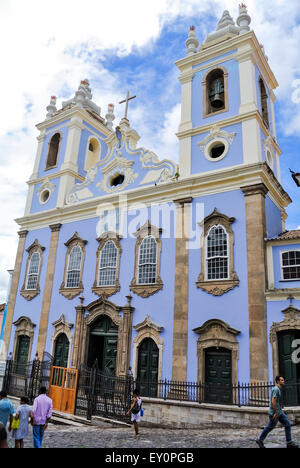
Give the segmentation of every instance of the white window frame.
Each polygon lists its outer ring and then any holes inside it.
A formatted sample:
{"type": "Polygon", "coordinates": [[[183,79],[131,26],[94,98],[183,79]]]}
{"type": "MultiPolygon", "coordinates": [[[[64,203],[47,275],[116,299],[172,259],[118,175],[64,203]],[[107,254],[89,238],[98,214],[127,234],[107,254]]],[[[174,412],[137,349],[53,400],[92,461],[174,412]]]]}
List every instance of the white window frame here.
{"type": "MultiPolygon", "coordinates": [[[[300,281],[300,276],[299,278],[291,279],[284,279],[284,274],[283,276],[284,270],[284,268],[288,268],[292,266],[286,267],[288,266],[283,266],[283,254],[293,252],[300,252],[300,248],[296,249],[293,248],[293,249],[288,250],[280,251],[280,258],[281,276],[281,281],[288,282],[296,281],[300,281]]],[[[299,266],[300,268],[300,263],[299,266]]],[[[299,265],[294,265],[297,266],[299,265]]]]}
{"type": "Polygon", "coordinates": [[[154,236],[149,235],[144,237],[139,247],[138,253],[137,272],[136,271],[137,277],[136,275],[137,281],[136,285],[151,285],[156,284],[157,278],[157,271],[158,249],[158,245],[156,240],[154,236]],[[144,241],[149,238],[151,238],[154,240],[156,247],[156,259],[155,264],[153,263],[146,263],[142,265],[144,265],[148,264],[155,265],[155,282],[153,283],[143,283],[139,282],[139,269],[141,265],[140,264],[140,252],[144,241]]]}
{"type": "Polygon", "coordinates": [[[104,245],[101,250],[100,254],[98,271],[97,280],[97,287],[112,287],[116,286],[117,278],[117,269],[119,258],[119,250],[115,243],[112,239],[109,239],[104,245]],[[102,267],[101,269],[101,260],[103,251],[108,243],[110,243],[110,242],[113,244],[117,252],[115,266],[113,267],[108,267],[110,268],[114,268],[115,272],[115,282],[111,284],[102,285],[98,284],[100,283],[100,271],[109,268],[107,267],[102,267]]]}
{"type": "Polygon", "coordinates": [[[230,278],[229,272],[230,258],[230,249],[228,232],[224,226],[220,224],[211,227],[208,232],[205,238],[205,281],[222,281],[229,280],[230,278]],[[227,256],[222,257],[218,256],[214,257],[208,257],[208,245],[207,241],[211,231],[211,230],[215,228],[222,228],[224,231],[226,235],[227,249],[227,256]],[[212,260],[214,258],[227,258],[227,276],[226,278],[222,278],[216,279],[217,278],[209,279],[208,278],[208,260],[212,260]]]}
{"type": "Polygon", "coordinates": [[[70,252],[68,256],[68,262],[66,271],[66,275],[65,288],[68,289],[76,289],[80,287],[80,278],[82,266],[83,255],[83,251],[81,246],[77,244],[72,247],[70,252]],[[79,248],[81,253],[80,268],[79,270],[69,270],[70,260],[70,259],[73,249],[77,248],[77,247],[79,248]],[[70,271],[79,271],[79,281],[77,286],[68,286],[68,275],[70,271]]]}
{"type": "Polygon", "coordinates": [[[26,290],[30,291],[34,291],[38,289],[37,288],[39,280],[39,276],[41,261],[41,256],[39,252],[36,251],[32,253],[28,266],[28,268],[26,278],[26,290]],[[36,274],[29,274],[32,261],[33,257],[36,253],[39,257],[38,270],[36,274]],[[29,277],[31,276],[35,276],[37,277],[36,286],[35,288],[29,288],[28,285],[29,277]]]}

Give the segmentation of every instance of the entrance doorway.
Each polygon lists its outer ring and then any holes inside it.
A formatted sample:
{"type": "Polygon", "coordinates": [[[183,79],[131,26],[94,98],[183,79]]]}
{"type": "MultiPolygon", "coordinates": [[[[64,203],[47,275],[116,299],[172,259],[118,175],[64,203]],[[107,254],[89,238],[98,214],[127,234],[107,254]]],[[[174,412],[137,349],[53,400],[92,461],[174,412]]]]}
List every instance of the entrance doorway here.
{"type": "Polygon", "coordinates": [[[140,394],[143,396],[157,396],[158,369],[159,355],[159,351],[157,346],[153,339],[149,338],[145,338],[141,343],[139,347],[138,357],[138,361],[137,384],[140,390],[140,394]]]}
{"type": "Polygon", "coordinates": [[[53,365],[58,367],[62,367],[66,368],[68,366],[69,346],[69,341],[67,337],[64,333],[61,333],[58,337],[55,342],[55,347],[54,360],[53,365]]]}
{"type": "Polygon", "coordinates": [[[19,336],[17,344],[16,364],[16,373],[20,375],[25,375],[26,370],[26,366],[28,362],[28,358],[30,342],[30,338],[25,335],[21,335],[23,336],[19,336]]]}
{"type": "Polygon", "coordinates": [[[232,354],[230,350],[223,348],[208,348],[205,352],[205,401],[210,403],[223,404],[232,404],[232,354]]]}
{"type": "Polygon", "coordinates": [[[116,372],[116,366],[118,342],[118,327],[108,316],[104,315],[95,322],[91,329],[89,339],[89,347],[87,363],[88,367],[92,367],[97,360],[98,367],[100,371],[110,376],[115,376],[116,372]]]}
{"type": "Polygon", "coordinates": [[[279,368],[279,373],[286,379],[286,386],[283,392],[283,396],[285,404],[291,406],[297,406],[300,402],[300,363],[293,362],[293,354],[296,349],[293,345],[294,340],[300,340],[300,330],[287,330],[278,333],[279,368]]]}

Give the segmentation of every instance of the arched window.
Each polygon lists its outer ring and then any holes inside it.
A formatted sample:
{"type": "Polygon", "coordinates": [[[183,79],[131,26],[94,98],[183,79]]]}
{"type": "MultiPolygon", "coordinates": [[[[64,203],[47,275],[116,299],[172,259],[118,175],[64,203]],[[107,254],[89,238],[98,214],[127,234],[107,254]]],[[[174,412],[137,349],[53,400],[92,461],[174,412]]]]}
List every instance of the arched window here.
{"type": "Polygon", "coordinates": [[[217,113],[221,112],[225,112],[228,108],[228,74],[226,70],[222,67],[218,67],[210,71],[205,77],[203,83],[203,93],[204,117],[217,113]]]}
{"type": "Polygon", "coordinates": [[[269,121],[268,102],[268,96],[264,82],[261,77],[259,80],[260,91],[261,103],[261,112],[263,120],[264,123],[267,128],[269,128],[269,121]]]}
{"type": "Polygon", "coordinates": [[[88,143],[87,151],[85,161],[84,171],[88,171],[95,166],[100,159],[101,147],[99,141],[95,138],[91,138],[88,143]]]}
{"type": "Polygon", "coordinates": [[[118,251],[115,244],[111,239],[105,243],[100,255],[99,269],[98,286],[115,286],[116,282],[117,262],[118,251]]]}
{"type": "Polygon", "coordinates": [[[207,276],[207,280],[211,280],[228,279],[228,259],[229,255],[228,248],[228,237],[226,231],[222,226],[218,225],[211,228],[206,239],[206,257],[207,267],[206,272],[207,276]]]}
{"type": "Polygon", "coordinates": [[[39,271],[40,261],[40,256],[38,252],[35,252],[32,256],[29,265],[27,276],[26,289],[29,290],[34,290],[37,288],[39,271]]]}
{"type": "Polygon", "coordinates": [[[78,288],[79,286],[80,281],[81,265],[82,255],[82,251],[80,246],[76,245],[72,249],[69,255],[69,260],[68,264],[67,275],[66,288],[78,288]]]}
{"type": "Polygon", "coordinates": [[[141,244],[139,249],[138,270],[138,279],[137,284],[154,284],[156,281],[156,275],[157,253],[157,246],[156,242],[154,238],[150,236],[144,238],[141,244]]]}
{"type": "Polygon", "coordinates": [[[204,219],[203,231],[201,237],[201,270],[196,283],[197,287],[215,296],[221,296],[239,285],[239,279],[235,271],[234,262],[234,232],[231,225],[235,222],[235,218],[227,216],[221,213],[216,209],[204,219]]]}
{"type": "Polygon", "coordinates": [[[57,164],[58,153],[61,136],[59,133],[55,133],[57,134],[53,135],[50,141],[49,146],[48,154],[47,158],[46,169],[48,169],[56,166],[57,164]]]}
{"type": "Polygon", "coordinates": [[[66,368],[68,366],[69,348],[70,344],[66,334],[62,333],[57,337],[57,338],[55,342],[55,347],[54,360],[53,365],[55,366],[62,367],[66,368]]]}

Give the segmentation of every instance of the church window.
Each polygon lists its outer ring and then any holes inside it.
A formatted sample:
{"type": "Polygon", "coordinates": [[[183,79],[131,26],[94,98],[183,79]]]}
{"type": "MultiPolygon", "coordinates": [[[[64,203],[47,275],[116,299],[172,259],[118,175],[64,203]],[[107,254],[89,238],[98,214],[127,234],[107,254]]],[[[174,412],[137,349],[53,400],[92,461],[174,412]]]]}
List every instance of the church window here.
{"type": "Polygon", "coordinates": [[[27,249],[28,255],[26,269],[26,273],[23,286],[22,287],[20,293],[25,299],[29,301],[39,294],[40,290],[39,282],[42,264],[43,252],[45,248],[41,246],[36,239],[33,244],[27,249]]]}
{"type": "Polygon", "coordinates": [[[69,255],[69,261],[67,274],[67,278],[66,287],[69,288],[77,288],[79,287],[80,277],[81,267],[82,253],[81,248],[77,245],[78,246],[73,247],[69,255]]]}
{"type": "Polygon", "coordinates": [[[213,226],[210,230],[206,240],[207,258],[207,280],[226,279],[228,278],[228,242],[226,230],[221,226],[213,226]]]}
{"type": "Polygon", "coordinates": [[[114,286],[116,282],[116,278],[117,262],[118,251],[113,241],[109,240],[105,245],[102,250],[100,255],[99,274],[98,286],[114,286]]]}
{"type": "Polygon", "coordinates": [[[142,242],[139,249],[138,274],[138,284],[152,284],[156,282],[156,275],[157,249],[156,242],[154,238],[148,235],[142,242]]]}
{"type": "Polygon", "coordinates": [[[60,133],[55,133],[57,134],[53,135],[50,141],[49,146],[48,154],[47,158],[46,169],[50,169],[51,168],[56,167],[57,163],[58,154],[61,137],[60,133]]]}
{"type": "Polygon", "coordinates": [[[162,230],[152,225],[148,221],[134,234],[137,238],[135,249],[135,257],[134,276],[130,285],[130,290],[141,297],[146,298],[162,289],[163,285],[160,274],[161,241],[161,237],[162,230]]]}
{"type": "Polygon", "coordinates": [[[115,232],[109,230],[102,233],[97,239],[99,245],[97,251],[96,271],[95,280],[92,289],[93,292],[99,296],[105,295],[110,296],[114,294],[120,290],[119,276],[120,266],[120,259],[122,250],[121,247],[121,237],[115,232]]]}
{"type": "Polygon", "coordinates": [[[239,279],[234,268],[234,232],[231,225],[235,222],[235,218],[231,218],[221,213],[216,209],[200,223],[202,229],[201,244],[201,271],[196,282],[196,286],[204,291],[215,296],[221,296],[239,285],[239,279]]]}
{"type": "Polygon", "coordinates": [[[285,280],[300,280],[300,250],[296,251],[290,251],[282,253],[282,279],[285,280]]]}
{"type": "Polygon", "coordinates": [[[88,143],[86,153],[84,170],[87,172],[91,169],[96,166],[100,159],[101,150],[101,146],[99,142],[96,138],[91,138],[88,143]]]}
{"type": "Polygon", "coordinates": [[[259,80],[260,91],[261,103],[261,112],[264,124],[268,129],[269,127],[269,121],[268,102],[268,96],[264,82],[261,77],[259,80]]]}
{"type": "Polygon", "coordinates": [[[115,186],[122,185],[125,179],[125,178],[124,174],[117,174],[113,176],[110,181],[110,186],[115,186]]]}
{"type": "Polygon", "coordinates": [[[218,159],[222,156],[226,149],[224,144],[219,142],[218,142],[212,146],[210,150],[210,157],[213,159],[218,159]]]}
{"type": "Polygon", "coordinates": [[[38,281],[38,277],[40,261],[40,256],[38,252],[35,252],[32,256],[30,261],[27,278],[26,289],[29,290],[35,290],[37,286],[38,281]]]}
{"type": "Polygon", "coordinates": [[[206,117],[217,113],[224,112],[228,110],[228,75],[227,70],[223,67],[217,67],[208,72],[208,73],[204,78],[202,85],[203,85],[203,91],[204,117],[206,117]]]}
{"type": "Polygon", "coordinates": [[[67,251],[65,259],[64,279],[60,287],[59,292],[65,297],[70,300],[80,294],[84,290],[82,280],[84,262],[85,254],[85,247],[88,241],[81,239],[76,231],[75,233],[65,244],[67,251]]]}

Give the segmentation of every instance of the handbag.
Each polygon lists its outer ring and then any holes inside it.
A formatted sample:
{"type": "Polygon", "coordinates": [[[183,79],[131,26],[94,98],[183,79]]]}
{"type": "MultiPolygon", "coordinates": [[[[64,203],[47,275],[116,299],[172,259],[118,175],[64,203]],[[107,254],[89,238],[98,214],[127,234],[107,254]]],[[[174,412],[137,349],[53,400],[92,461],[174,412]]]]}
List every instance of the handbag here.
{"type": "Polygon", "coordinates": [[[20,419],[16,419],[14,417],[12,423],[11,427],[14,431],[15,430],[19,429],[20,421],[20,419]]]}

